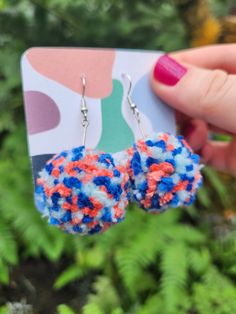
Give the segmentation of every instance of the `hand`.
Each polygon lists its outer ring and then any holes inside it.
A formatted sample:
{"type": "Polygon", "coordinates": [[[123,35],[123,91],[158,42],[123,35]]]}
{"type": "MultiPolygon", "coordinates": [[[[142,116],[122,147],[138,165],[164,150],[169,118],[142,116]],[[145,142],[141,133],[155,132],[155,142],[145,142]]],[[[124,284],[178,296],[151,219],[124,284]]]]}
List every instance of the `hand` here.
{"type": "Polygon", "coordinates": [[[162,56],[157,62],[154,68],[151,83],[156,94],[172,107],[177,110],[177,120],[187,140],[194,150],[201,155],[203,162],[216,168],[219,170],[227,172],[236,176],[236,74],[236,44],[230,44],[228,45],[218,45],[186,50],[162,56]],[[219,133],[223,133],[232,135],[232,142],[224,142],[208,140],[208,131],[219,133]]]}

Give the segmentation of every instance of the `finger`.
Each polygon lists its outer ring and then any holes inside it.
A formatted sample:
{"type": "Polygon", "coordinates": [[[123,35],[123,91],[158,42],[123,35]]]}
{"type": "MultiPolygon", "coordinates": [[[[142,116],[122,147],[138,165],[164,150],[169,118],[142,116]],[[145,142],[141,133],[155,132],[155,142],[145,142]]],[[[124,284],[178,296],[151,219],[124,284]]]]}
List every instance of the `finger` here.
{"type": "MultiPolygon", "coordinates": [[[[190,117],[178,111],[175,111],[175,114],[177,126],[180,133],[182,133],[185,127],[189,124],[191,124],[191,120],[192,121],[190,117]]],[[[234,134],[231,132],[225,131],[224,129],[217,127],[208,123],[207,125],[206,122],[204,122],[207,127],[208,131],[210,131],[216,134],[222,134],[231,136],[234,134]]]]}
{"type": "Polygon", "coordinates": [[[209,131],[210,131],[215,134],[219,134],[222,135],[220,134],[232,136],[234,134],[231,132],[229,132],[222,129],[223,128],[216,127],[212,125],[208,124],[208,127],[209,131]]]}
{"type": "Polygon", "coordinates": [[[180,125],[187,123],[191,118],[187,115],[186,115],[183,113],[179,111],[175,110],[176,123],[180,125]]]}
{"type": "Polygon", "coordinates": [[[195,119],[193,119],[183,126],[182,133],[183,135],[186,139],[189,145],[196,151],[200,150],[207,142],[208,138],[208,129],[207,125],[204,121],[195,119]]]}
{"type": "Polygon", "coordinates": [[[209,165],[214,167],[221,171],[223,171],[235,176],[236,176],[236,138],[234,138],[232,142],[228,143],[224,142],[209,141],[209,142],[205,144],[201,151],[201,156],[204,162],[209,165]]]}
{"type": "Polygon", "coordinates": [[[164,56],[160,57],[154,69],[151,81],[154,91],[167,103],[177,110],[191,117],[205,120],[205,121],[225,130],[236,134],[236,77],[233,75],[229,75],[225,72],[221,70],[208,70],[189,65],[181,65],[165,54],[164,56]]]}
{"type": "Polygon", "coordinates": [[[186,63],[192,64],[196,66],[211,69],[221,69],[227,72],[232,74],[236,73],[236,44],[220,44],[218,45],[207,46],[205,47],[188,49],[177,52],[172,53],[171,56],[181,62],[186,63]]]}

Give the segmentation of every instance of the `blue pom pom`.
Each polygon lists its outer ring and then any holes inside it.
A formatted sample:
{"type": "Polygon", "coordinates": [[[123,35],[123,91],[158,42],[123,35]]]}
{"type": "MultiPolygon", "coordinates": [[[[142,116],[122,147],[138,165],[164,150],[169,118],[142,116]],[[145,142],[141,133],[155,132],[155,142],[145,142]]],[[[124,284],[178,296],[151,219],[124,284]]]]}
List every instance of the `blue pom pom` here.
{"type": "Polygon", "coordinates": [[[46,165],[45,168],[48,173],[48,174],[52,174],[51,173],[53,169],[53,167],[52,163],[50,163],[46,165]]]}
{"type": "Polygon", "coordinates": [[[125,216],[125,209],[128,203],[129,191],[129,178],[125,166],[121,166],[113,157],[111,154],[89,150],[82,146],[68,151],[64,151],[54,156],[45,166],[39,174],[37,181],[35,193],[36,205],[43,215],[47,217],[49,223],[58,227],[68,233],[86,235],[102,232],[123,220],[125,216]]]}
{"type": "Polygon", "coordinates": [[[200,156],[196,154],[192,154],[191,157],[191,158],[195,164],[198,164],[200,160],[200,156]]]}
{"type": "Polygon", "coordinates": [[[101,154],[98,160],[98,161],[107,165],[108,166],[113,165],[111,166],[115,167],[114,161],[111,155],[109,154],[104,154],[106,153],[102,154],[101,154]]]}
{"type": "Polygon", "coordinates": [[[83,209],[81,208],[88,207],[89,209],[93,209],[93,205],[89,198],[85,193],[81,192],[78,194],[78,198],[77,205],[78,203],[78,208],[83,209]]]}
{"type": "Polygon", "coordinates": [[[119,171],[116,169],[113,171],[114,177],[120,177],[120,171],[119,171]]]}
{"type": "Polygon", "coordinates": [[[62,224],[63,223],[66,223],[70,221],[71,221],[72,218],[71,213],[70,211],[67,211],[63,216],[61,219],[62,224]]]}
{"type": "Polygon", "coordinates": [[[129,150],[130,161],[128,171],[130,178],[130,196],[131,200],[137,203],[143,209],[150,212],[161,212],[169,207],[185,206],[190,204],[194,201],[196,192],[201,185],[202,177],[200,172],[199,157],[196,153],[195,155],[182,136],[176,136],[165,133],[158,133],[144,140],[139,140],[133,147],[133,151],[129,150]]]}
{"type": "Polygon", "coordinates": [[[172,191],[172,190],[174,187],[173,179],[170,177],[163,177],[161,181],[158,186],[160,192],[168,192],[172,191]]]}
{"type": "Polygon", "coordinates": [[[51,199],[53,204],[57,205],[58,203],[59,198],[60,200],[61,195],[57,192],[56,192],[52,194],[51,199]]]}
{"type": "Polygon", "coordinates": [[[158,163],[158,159],[156,159],[152,157],[147,157],[146,161],[146,165],[148,168],[153,164],[154,164],[158,163]]]}
{"type": "Polygon", "coordinates": [[[159,140],[161,141],[157,141],[155,144],[154,142],[154,146],[158,147],[163,149],[163,152],[166,148],[166,145],[164,141],[163,140],[159,140]]]}
{"type": "Polygon", "coordinates": [[[50,217],[50,224],[55,225],[60,225],[60,221],[53,217],[50,217]]]}
{"type": "Polygon", "coordinates": [[[66,187],[70,188],[74,187],[80,189],[82,184],[80,180],[79,180],[75,177],[65,177],[63,181],[63,183],[66,187]]]}
{"type": "Polygon", "coordinates": [[[135,175],[137,175],[142,172],[141,160],[140,156],[138,152],[135,152],[133,155],[132,159],[131,160],[131,167],[135,175]]]}

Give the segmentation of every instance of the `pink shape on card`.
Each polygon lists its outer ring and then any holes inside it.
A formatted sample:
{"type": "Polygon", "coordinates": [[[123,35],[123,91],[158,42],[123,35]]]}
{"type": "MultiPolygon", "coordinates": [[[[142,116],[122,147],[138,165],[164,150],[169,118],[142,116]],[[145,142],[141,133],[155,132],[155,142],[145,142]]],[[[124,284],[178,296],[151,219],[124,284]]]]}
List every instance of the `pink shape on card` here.
{"type": "Polygon", "coordinates": [[[25,91],[24,94],[25,107],[27,126],[29,134],[36,134],[42,132],[47,131],[54,128],[59,124],[60,120],[60,113],[57,105],[52,98],[45,94],[41,92],[35,91],[25,91]]]}
{"type": "Polygon", "coordinates": [[[112,91],[112,69],[115,58],[115,49],[87,49],[65,48],[33,48],[26,51],[26,56],[33,68],[41,74],[69,88],[75,92],[82,93],[82,85],[80,77],[82,74],[86,76],[87,84],[85,93],[87,97],[102,98],[109,96],[112,91]]]}

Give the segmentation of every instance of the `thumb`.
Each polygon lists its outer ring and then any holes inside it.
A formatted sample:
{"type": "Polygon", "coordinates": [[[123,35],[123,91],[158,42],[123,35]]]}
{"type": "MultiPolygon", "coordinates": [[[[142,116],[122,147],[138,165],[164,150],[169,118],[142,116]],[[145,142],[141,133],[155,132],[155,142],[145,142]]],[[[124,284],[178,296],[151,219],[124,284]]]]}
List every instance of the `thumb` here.
{"type": "Polygon", "coordinates": [[[177,110],[191,117],[203,119],[211,124],[221,128],[225,130],[236,134],[236,76],[228,74],[222,70],[210,70],[196,67],[189,64],[180,64],[172,58],[167,55],[163,55],[158,60],[154,68],[151,81],[154,92],[168,104],[177,110]]]}

